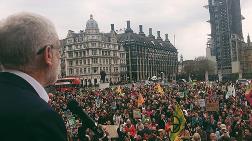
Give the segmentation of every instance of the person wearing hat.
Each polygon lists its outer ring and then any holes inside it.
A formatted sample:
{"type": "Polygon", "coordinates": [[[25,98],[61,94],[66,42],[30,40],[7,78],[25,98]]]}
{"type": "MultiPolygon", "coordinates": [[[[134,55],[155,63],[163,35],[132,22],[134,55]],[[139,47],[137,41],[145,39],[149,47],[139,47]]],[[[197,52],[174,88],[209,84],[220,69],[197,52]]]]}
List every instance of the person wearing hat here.
{"type": "Polygon", "coordinates": [[[159,129],[158,131],[158,135],[156,140],[159,141],[168,141],[168,137],[167,137],[164,129],[159,129]]]}
{"type": "Polygon", "coordinates": [[[230,136],[225,124],[221,124],[220,126],[221,130],[220,131],[216,131],[216,135],[219,141],[221,138],[230,138],[230,136]]]}

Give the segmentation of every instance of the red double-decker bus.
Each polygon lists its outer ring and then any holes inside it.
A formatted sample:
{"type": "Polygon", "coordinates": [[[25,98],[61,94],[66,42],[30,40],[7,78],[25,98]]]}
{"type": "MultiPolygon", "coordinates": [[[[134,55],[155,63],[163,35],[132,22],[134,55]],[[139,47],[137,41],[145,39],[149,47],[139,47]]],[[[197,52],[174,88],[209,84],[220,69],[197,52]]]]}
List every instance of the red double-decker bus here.
{"type": "Polygon", "coordinates": [[[81,84],[80,78],[74,77],[67,77],[69,78],[64,78],[58,79],[54,85],[56,90],[60,92],[72,92],[79,88],[81,84]]]}

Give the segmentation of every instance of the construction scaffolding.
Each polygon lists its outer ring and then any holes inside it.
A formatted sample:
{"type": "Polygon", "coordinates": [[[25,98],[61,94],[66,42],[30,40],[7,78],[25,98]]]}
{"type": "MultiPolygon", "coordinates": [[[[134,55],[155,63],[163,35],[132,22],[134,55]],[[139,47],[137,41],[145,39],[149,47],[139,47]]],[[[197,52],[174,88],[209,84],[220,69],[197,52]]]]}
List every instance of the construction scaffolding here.
{"type": "Polygon", "coordinates": [[[212,43],[211,44],[212,49],[216,57],[218,73],[222,75],[227,75],[232,73],[233,66],[232,64],[234,56],[238,56],[237,47],[236,45],[234,48],[234,41],[232,40],[243,40],[242,31],[242,24],[241,20],[242,20],[240,5],[240,0],[208,0],[208,5],[203,7],[208,8],[210,15],[210,20],[208,21],[211,25],[211,35],[210,33],[212,43]],[[235,36],[235,38],[231,37],[235,36]]]}

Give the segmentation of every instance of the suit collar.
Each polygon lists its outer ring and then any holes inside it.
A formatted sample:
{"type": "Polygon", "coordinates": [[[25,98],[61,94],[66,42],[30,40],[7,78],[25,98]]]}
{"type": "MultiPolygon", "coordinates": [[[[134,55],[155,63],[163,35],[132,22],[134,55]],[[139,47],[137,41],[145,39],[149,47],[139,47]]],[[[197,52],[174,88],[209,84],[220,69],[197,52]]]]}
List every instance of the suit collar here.
{"type": "Polygon", "coordinates": [[[18,86],[25,87],[36,91],[34,92],[37,93],[40,97],[41,98],[45,101],[48,102],[49,100],[49,98],[46,91],[45,90],[35,79],[28,75],[22,72],[13,70],[6,70],[8,71],[4,72],[4,76],[9,78],[7,78],[8,81],[8,79],[12,81],[9,81],[9,82],[18,86]]]}
{"type": "Polygon", "coordinates": [[[1,82],[14,85],[15,86],[21,87],[21,88],[33,90],[35,92],[36,92],[35,90],[29,83],[19,76],[16,75],[12,73],[6,72],[0,72],[0,82],[1,82]]]}

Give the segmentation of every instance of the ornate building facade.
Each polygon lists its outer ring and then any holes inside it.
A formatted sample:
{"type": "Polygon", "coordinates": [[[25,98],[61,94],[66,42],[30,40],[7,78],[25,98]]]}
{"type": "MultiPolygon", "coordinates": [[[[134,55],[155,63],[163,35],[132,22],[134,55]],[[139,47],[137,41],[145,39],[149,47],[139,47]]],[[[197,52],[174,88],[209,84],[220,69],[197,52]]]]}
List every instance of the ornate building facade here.
{"type": "Polygon", "coordinates": [[[160,35],[160,31],[157,31],[157,39],[152,34],[152,28],[149,28],[149,35],[147,36],[143,33],[142,25],[139,25],[139,34],[133,32],[130,26],[130,21],[127,21],[127,27],[124,34],[117,34],[118,39],[124,48],[126,52],[128,68],[127,69],[128,71],[127,76],[128,80],[134,81],[145,80],[152,77],[152,76],[156,76],[162,78],[171,79],[175,79],[177,73],[178,67],[178,54],[177,50],[170,42],[168,38],[168,34],[165,35],[165,40],[162,39],[160,35]]]}
{"type": "Polygon", "coordinates": [[[83,85],[98,84],[100,83],[100,73],[103,69],[106,73],[106,81],[114,83],[121,81],[122,79],[126,79],[127,66],[126,63],[126,54],[123,47],[119,44],[116,36],[116,32],[114,30],[114,26],[115,25],[111,24],[111,31],[108,33],[100,33],[97,22],[94,20],[92,15],[90,15],[90,19],[87,21],[85,31],[80,29],[80,33],[76,33],[70,30],[69,30],[66,38],[61,41],[62,47],[62,57],[61,61],[62,65],[61,68],[62,72],[61,73],[62,77],[72,77],[70,76],[81,77],[83,85]]]}

